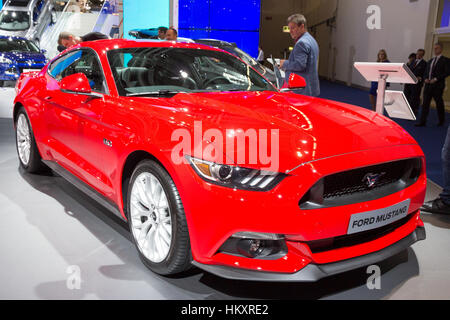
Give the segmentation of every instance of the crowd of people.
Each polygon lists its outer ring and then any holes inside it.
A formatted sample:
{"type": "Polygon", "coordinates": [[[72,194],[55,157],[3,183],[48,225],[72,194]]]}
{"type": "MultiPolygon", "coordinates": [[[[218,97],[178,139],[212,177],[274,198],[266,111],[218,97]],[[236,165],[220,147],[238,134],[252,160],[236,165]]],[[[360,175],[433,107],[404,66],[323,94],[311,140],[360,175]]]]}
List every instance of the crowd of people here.
{"type": "MultiPolygon", "coordinates": [[[[99,32],[91,32],[85,35],[81,36],[76,36],[69,32],[61,32],[58,38],[58,46],[57,48],[59,52],[61,52],[70,47],[86,41],[92,41],[108,39],[111,37],[99,32]]],[[[178,31],[173,27],[168,28],[164,27],[159,27],[158,32],[157,39],[162,40],[177,41],[178,37],[178,31]]]]}
{"type": "Polygon", "coordinates": [[[426,127],[431,101],[435,100],[439,121],[437,126],[443,126],[445,123],[445,106],[443,96],[446,84],[445,81],[450,74],[450,59],[442,55],[444,46],[441,42],[434,45],[434,57],[427,62],[424,60],[425,50],[421,49],[409,56],[409,60],[407,64],[418,80],[418,84],[405,85],[404,92],[413,110],[417,115],[419,112],[419,106],[421,105],[421,109],[419,121],[416,125],[418,127],[426,127]],[[421,96],[423,88],[423,100],[421,104],[421,96]]]}
{"type": "MultiPolygon", "coordinates": [[[[439,120],[437,126],[445,126],[445,106],[443,98],[446,78],[450,75],[450,59],[442,55],[444,47],[442,43],[436,43],[434,46],[434,57],[428,62],[424,60],[425,53],[425,49],[420,49],[415,53],[409,54],[407,65],[418,80],[417,84],[405,84],[404,93],[413,111],[419,120],[415,125],[418,127],[426,127],[427,121],[432,100],[435,100],[439,120]],[[423,90],[423,100],[421,99],[422,95],[423,90]]],[[[372,110],[376,110],[376,103],[378,86],[377,82],[372,82],[371,88],[369,94],[370,102],[372,110]]],[[[390,63],[386,50],[383,49],[378,52],[377,62],[384,63],[390,63]]]]}

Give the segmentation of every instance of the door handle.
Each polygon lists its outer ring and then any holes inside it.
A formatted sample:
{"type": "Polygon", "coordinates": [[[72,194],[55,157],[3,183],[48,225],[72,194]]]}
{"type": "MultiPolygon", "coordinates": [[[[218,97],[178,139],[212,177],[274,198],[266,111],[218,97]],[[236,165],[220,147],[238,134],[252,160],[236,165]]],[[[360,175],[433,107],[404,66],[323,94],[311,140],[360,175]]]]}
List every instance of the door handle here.
{"type": "Polygon", "coordinates": [[[51,96],[46,96],[48,97],[43,98],[48,101],[53,99],[53,97],[51,96]]]}

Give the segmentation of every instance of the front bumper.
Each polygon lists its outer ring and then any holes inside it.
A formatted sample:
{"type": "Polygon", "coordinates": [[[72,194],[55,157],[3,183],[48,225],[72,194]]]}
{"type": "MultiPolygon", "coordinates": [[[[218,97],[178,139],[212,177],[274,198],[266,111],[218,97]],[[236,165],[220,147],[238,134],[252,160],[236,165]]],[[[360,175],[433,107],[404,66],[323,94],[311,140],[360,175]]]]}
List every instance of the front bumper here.
{"type": "Polygon", "coordinates": [[[14,81],[18,80],[20,76],[23,72],[25,70],[32,70],[39,71],[46,65],[44,64],[35,64],[31,65],[27,64],[10,64],[8,65],[4,64],[0,64],[0,80],[5,81],[14,81]]]}
{"type": "Polygon", "coordinates": [[[218,265],[208,265],[199,263],[195,261],[192,263],[198,268],[223,278],[235,280],[274,282],[314,282],[326,277],[342,273],[362,267],[377,263],[395,255],[401,252],[409,247],[413,244],[426,238],[426,232],[424,227],[417,227],[417,229],[408,236],[393,244],[381,250],[362,256],[332,263],[322,264],[309,264],[299,271],[295,273],[282,273],[268,272],[240,269],[218,265]]]}
{"type": "Polygon", "coordinates": [[[389,148],[388,152],[384,149],[369,150],[353,154],[348,154],[318,161],[298,168],[270,192],[253,192],[226,188],[207,183],[199,177],[189,165],[180,165],[177,171],[178,176],[175,180],[180,192],[187,217],[193,257],[196,262],[202,265],[219,266],[281,274],[292,274],[304,269],[309,264],[323,265],[348,260],[382,250],[398,242],[422,226],[419,210],[424,201],[426,190],[426,177],[424,171],[416,183],[405,189],[380,199],[342,206],[312,210],[302,210],[299,206],[299,202],[307,191],[323,176],[351,169],[369,166],[373,164],[418,157],[423,158],[423,153],[418,145],[403,145],[389,148]],[[311,250],[308,244],[315,241],[341,237],[347,235],[349,223],[352,215],[389,207],[407,199],[411,200],[408,214],[411,218],[392,232],[356,242],[347,243],[343,246],[320,251],[311,250]],[[253,232],[286,235],[287,255],[279,259],[254,259],[226,253],[220,250],[223,244],[237,232],[253,232]]]}

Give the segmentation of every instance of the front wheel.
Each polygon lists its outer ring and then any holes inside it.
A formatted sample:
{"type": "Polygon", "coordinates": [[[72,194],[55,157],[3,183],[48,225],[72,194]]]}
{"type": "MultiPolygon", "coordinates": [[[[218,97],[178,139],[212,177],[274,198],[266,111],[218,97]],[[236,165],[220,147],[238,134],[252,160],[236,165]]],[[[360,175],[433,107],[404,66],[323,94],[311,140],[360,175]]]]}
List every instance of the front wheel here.
{"type": "Polygon", "coordinates": [[[183,272],[190,268],[192,259],[190,247],[190,241],[184,209],[177,189],[171,177],[160,164],[151,160],[144,160],[138,164],[133,173],[128,188],[127,207],[129,225],[133,240],[138,250],[140,258],[149,269],[161,275],[169,275],[183,272]]]}

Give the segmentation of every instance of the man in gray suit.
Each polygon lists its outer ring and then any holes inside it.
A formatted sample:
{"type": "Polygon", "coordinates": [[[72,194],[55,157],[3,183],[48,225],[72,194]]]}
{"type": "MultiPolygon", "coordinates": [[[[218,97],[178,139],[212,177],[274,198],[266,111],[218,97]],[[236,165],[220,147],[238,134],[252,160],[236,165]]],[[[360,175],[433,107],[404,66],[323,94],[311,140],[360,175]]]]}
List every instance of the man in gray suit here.
{"type": "Polygon", "coordinates": [[[318,72],[319,47],[316,41],[307,31],[307,27],[306,18],[300,14],[294,14],[287,19],[291,36],[296,43],[292,52],[288,60],[282,60],[280,63],[280,68],[286,71],[286,80],[287,82],[291,73],[295,73],[305,78],[307,84],[306,88],[294,92],[301,94],[315,97],[320,95],[320,86],[318,72]]]}

